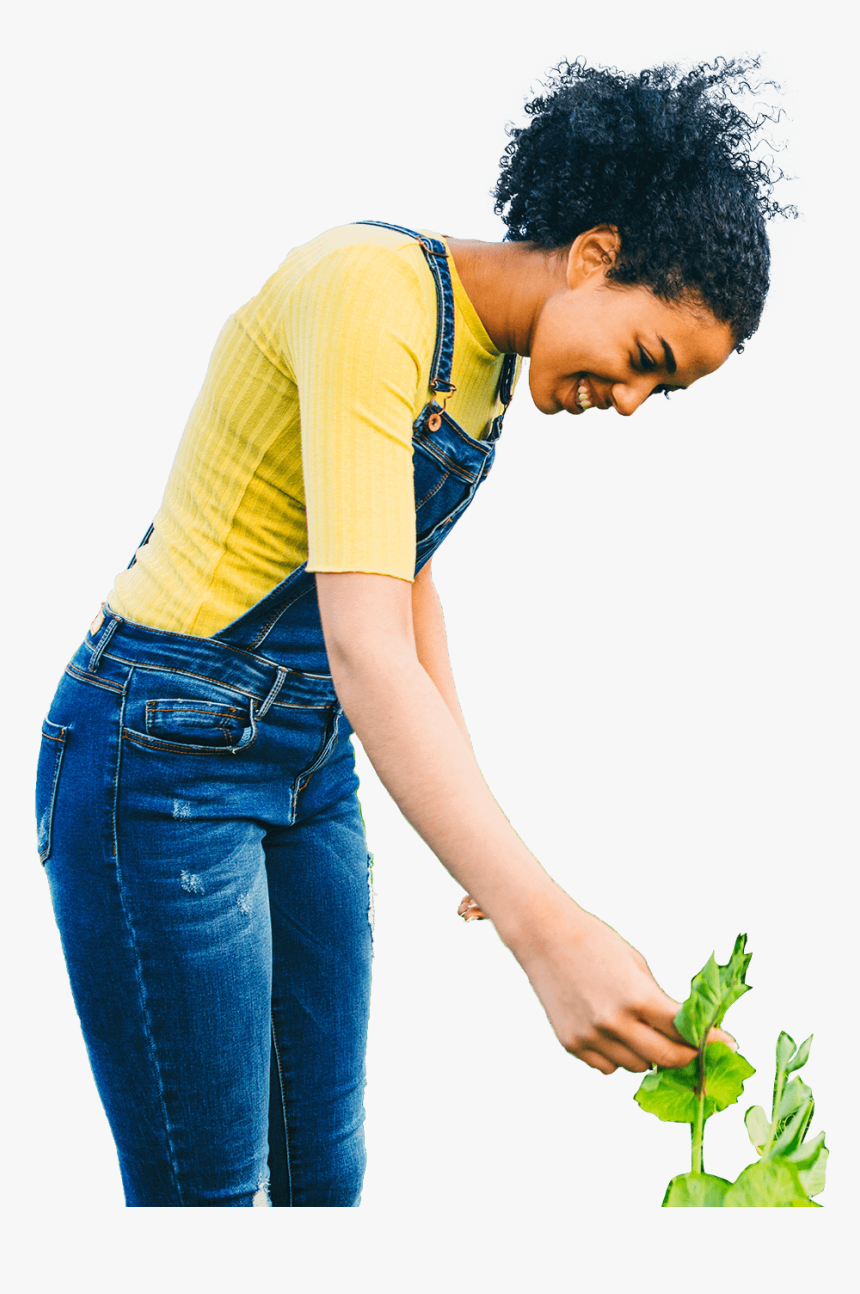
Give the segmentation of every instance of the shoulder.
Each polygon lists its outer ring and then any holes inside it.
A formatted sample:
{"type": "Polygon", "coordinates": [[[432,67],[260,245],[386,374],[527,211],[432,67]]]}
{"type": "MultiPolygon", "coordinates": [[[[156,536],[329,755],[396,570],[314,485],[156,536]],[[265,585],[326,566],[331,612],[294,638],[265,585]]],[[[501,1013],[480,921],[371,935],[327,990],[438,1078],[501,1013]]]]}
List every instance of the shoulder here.
{"type": "Polygon", "coordinates": [[[295,376],[306,360],[318,368],[325,354],[330,362],[361,359],[371,370],[377,363],[385,369],[399,358],[422,371],[431,363],[436,331],[436,297],[434,280],[419,243],[408,235],[375,226],[353,224],[335,227],[292,249],[258,293],[235,312],[236,318],[262,349],[295,376]]]}
{"type": "Polygon", "coordinates": [[[337,227],[324,232],[305,244],[292,250],[277,273],[296,291],[307,291],[316,288],[335,288],[345,296],[370,291],[378,297],[390,292],[412,296],[421,301],[435,299],[435,289],[420,245],[409,236],[374,226],[354,224],[337,227]]]}

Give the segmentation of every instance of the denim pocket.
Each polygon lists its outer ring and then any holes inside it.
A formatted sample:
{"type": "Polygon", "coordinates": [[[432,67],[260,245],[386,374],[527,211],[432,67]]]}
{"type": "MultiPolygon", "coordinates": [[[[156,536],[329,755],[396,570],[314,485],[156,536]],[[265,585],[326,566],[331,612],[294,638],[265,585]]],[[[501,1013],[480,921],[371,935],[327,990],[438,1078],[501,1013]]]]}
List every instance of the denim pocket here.
{"type": "Polygon", "coordinates": [[[241,752],[253,743],[257,734],[253,700],[236,691],[201,683],[199,696],[189,696],[190,686],[184,696],[146,696],[153,683],[160,689],[180,681],[166,672],[153,677],[148,671],[140,671],[142,676],[139,685],[132,681],[126,703],[123,737],[138,746],[160,751],[208,755],[241,752]]]}
{"type": "Polygon", "coordinates": [[[204,699],[162,698],[146,700],[145,708],[145,728],[147,735],[176,743],[199,746],[236,747],[241,743],[245,733],[251,726],[250,709],[204,699]]]}
{"type": "Polygon", "coordinates": [[[46,717],[43,723],[41,743],[37,768],[35,808],[36,806],[37,844],[40,861],[44,864],[51,855],[53,814],[68,729],[53,723],[46,717]]]}

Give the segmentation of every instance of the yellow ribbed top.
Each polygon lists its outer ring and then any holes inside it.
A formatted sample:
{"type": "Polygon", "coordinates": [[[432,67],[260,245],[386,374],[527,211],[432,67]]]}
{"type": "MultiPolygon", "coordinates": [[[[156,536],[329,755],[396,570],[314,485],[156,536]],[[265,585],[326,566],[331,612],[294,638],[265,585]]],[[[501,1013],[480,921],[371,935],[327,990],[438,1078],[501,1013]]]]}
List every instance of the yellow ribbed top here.
{"type": "MultiPolygon", "coordinates": [[[[411,425],[429,399],[429,378],[436,333],[436,292],[421,246],[408,236],[372,226],[348,225],[331,230],[293,250],[256,296],[229,317],[216,342],[202,388],[188,418],[148,544],[138,550],[136,563],[118,576],[107,600],[118,615],[156,628],[205,637],[224,629],[306,560],[308,571],[361,571],[413,580],[416,548],[411,425]]],[[[483,438],[501,407],[496,395],[502,360],[469,300],[449,256],[455,303],[455,349],[451,378],[457,389],[446,407],[472,437],[483,438]]]]}

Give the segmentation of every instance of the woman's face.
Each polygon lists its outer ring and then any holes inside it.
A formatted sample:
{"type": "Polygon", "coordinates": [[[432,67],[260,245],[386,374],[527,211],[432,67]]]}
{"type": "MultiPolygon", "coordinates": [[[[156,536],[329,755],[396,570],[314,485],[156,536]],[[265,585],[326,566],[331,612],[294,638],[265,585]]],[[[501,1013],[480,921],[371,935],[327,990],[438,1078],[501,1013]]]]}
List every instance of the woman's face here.
{"type": "Polygon", "coordinates": [[[671,388],[683,388],[720,367],[732,352],[735,343],[730,328],[701,307],[663,301],[646,288],[614,285],[605,278],[605,251],[612,252],[612,240],[596,230],[575,240],[568,260],[567,287],[548,297],[536,318],[530,341],[529,385],[534,403],[543,413],[552,414],[565,410],[577,417],[589,408],[614,408],[625,417],[631,415],[651,394],[671,388]]]}

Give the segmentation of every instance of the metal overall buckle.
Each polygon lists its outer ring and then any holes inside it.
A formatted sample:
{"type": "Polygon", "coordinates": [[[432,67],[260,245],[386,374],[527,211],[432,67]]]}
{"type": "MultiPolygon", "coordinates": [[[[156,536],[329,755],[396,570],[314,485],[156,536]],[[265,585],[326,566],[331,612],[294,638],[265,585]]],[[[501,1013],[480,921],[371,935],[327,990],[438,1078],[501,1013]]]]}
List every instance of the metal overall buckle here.
{"type": "MultiPolygon", "coordinates": [[[[451,384],[449,391],[445,393],[441,405],[431,413],[426,422],[426,430],[430,432],[437,432],[441,426],[442,417],[449,399],[456,391],[457,387],[451,384]]],[[[431,408],[436,402],[436,393],[434,390],[431,401],[431,408]]]]}

